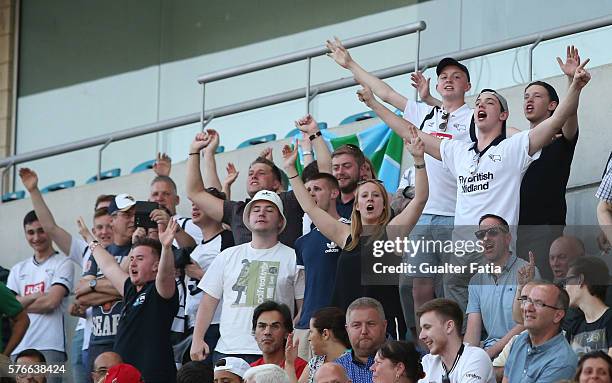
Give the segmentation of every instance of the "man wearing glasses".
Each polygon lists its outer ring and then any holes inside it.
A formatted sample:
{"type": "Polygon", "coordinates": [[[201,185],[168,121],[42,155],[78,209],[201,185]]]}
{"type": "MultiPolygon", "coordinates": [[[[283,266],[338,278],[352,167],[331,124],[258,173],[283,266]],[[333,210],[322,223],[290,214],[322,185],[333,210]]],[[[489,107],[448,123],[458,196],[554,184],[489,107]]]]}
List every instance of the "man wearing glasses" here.
{"type": "MultiPolygon", "coordinates": [[[[512,337],[523,330],[523,326],[516,324],[512,317],[512,305],[515,298],[517,287],[517,276],[520,269],[528,264],[525,260],[519,258],[509,250],[512,239],[508,224],[503,218],[492,214],[487,214],[480,218],[479,230],[475,234],[484,248],[482,263],[493,264],[501,269],[501,273],[477,273],[471,279],[468,288],[469,295],[467,309],[468,320],[464,341],[479,347],[483,326],[487,333],[487,337],[482,346],[491,358],[497,356],[512,337]]],[[[539,272],[535,269],[535,278],[539,280],[539,272]]]]}
{"type": "Polygon", "coordinates": [[[123,363],[121,356],[115,352],[109,351],[101,354],[95,359],[91,373],[92,382],[95,383],[103,382],[110,368],[116,365],[123,363]]]}
{"type": "Polygon", "coordinates": [[[532,288],[527,297],[521,297],[521,304],[526,332],[519,335],[514,341],[504,368],[504,374],[503,383],[526,382],[554,382],[565,379],[571,379],[575,373],[577,362],[577,357],[561,331],[560,327],[569,304],[568,294],[561,288],[549,282],[540,282],[532,288]]]}

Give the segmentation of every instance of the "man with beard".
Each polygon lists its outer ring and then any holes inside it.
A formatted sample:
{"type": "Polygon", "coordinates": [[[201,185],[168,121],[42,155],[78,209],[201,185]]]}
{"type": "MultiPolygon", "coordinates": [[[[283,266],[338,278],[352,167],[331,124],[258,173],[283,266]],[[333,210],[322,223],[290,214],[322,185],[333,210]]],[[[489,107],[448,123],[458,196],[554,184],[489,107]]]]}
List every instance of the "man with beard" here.
{"type": "MultiPolygon", "coordinates": [[[[529,264],[524,260],[519,258],[509,250],[512,238],[508,224],[503,218],[492,214],[487,214],[480,218],[479,230],[475,233],[478,240],[482,242],[484,249],[482,264],[492,264],[501,272],[491,273],[478,273],[473,276],[468,287],[469,296],[467,310],[468,320],[464,341],[479,348],[483,325],[488,335],[482,346],[492,358],[499,354],[503,348],[514,335],[520,333],[524,328],[520,325],[515,324],[512,317],[512,305],[516,294],[517,284],[517,273],[523,266],[529,264]]],[[[539,273],[535,269],[535,278],[539,279],[539,273]]]]}
{"type": "Polygon", "coordinates": [[[336,202],[336,209],[339,215],[346,219],[350,219],[352,214],[355,191],[359,182],[362,169],[366,163],[364,154],[357,146],[350,144],[346,144],[337,148],[332,154],[332,175],[337,179],[341,193],[336,202]]]}
{"type": "Polygon", "coordinates": [[[347,309],[346,316],[346,326],[351,346],[351,351],[346,353],[334,361],[344,368],[349,379],[354,383],[372,383],[372,372],[369,368],[373,365],[375,354],[385,341],[385,337],[387,324],[383,307],[377,300],[369,297],[363,297],[357,299],[351,303],[347,309]]]}
{"type": "MultiPolygon", "coordinates": [[[[262,353],[262,357],[249,364],[253,367],[265,364],[275,364],[285,369],[285,348],[287,342],[292,342],[293,337],[288,336],[293,332],[293,327],[291,313],[288,306],[284,304],[280,304],[273,301],[266,301],[255,308],[253,316],[253,325],[252,329],[256,342],[262,353]]],[[[293,367],[295,370],[295,376],[299,379],[308,362],[298,357],[296,357],[293,367]]]]}
{"type": "MultiPolygon", "coordinates": [[[[215,221],[230,225],[236,245],[247,243],[252,239],[251,232],[244,223],[243,216],[246,205],[256,193],[262,190],[270,190],[278,193],[282,202],[283,210],[291,212],[286,222],[286,228],[279,235],[279,241],[288,246],[293,247],[296,239],[302,235],[302,225],[303,211],[292,192],[279,192],[282,184],[281,179],[281,171],[273,162],[263,157],[259,157],[251,163],[248,173],[246,189],[250,199],[243,201],[225,201],[206,192],[200,171],[200,152],[204,150],[205,165],[206,169],[204,173],[207,178],[213,173],[216,175],[215,163],[209,159],[214,158],[214,153],[219,143],[219,134],[213,130],[209,130],[205,133],[198,133],[191,144],[187,166],[187,193],[192,202],[215,221]]],[[[315,122],[308,131],[315,150],[319,153],[328,149],[315,122]]],[[[215,186],[210,182],[206,182],[207,186],[215,186]]]]}

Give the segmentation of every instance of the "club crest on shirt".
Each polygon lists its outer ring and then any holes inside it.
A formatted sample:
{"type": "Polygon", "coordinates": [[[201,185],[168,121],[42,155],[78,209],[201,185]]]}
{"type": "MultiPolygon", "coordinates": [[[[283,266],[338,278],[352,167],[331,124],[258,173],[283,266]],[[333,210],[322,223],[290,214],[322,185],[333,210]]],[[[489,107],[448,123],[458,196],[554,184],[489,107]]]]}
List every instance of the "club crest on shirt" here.
{"type": "Polygon", "coordinates": [[[488,157],[494,162],[501,162],[502,160],[502,159],[501,155],[497,154],[489,154],[488,157]]]}
{"type": "Polygon", "coordinates": [[[44,293],[45,291],[45,283],[46,282],[42,281],[41,282],[33,284],[26,284],[24,290],[24,296],[25,296],[37,293],[44,293]]]}
{"type": "Polygon", "coordinates": [[[452,126],[457,130],[463,132],[467,129],[465,124],[460,124],[456,123],[452,126]]]}
{"type": "Polygon", "coordinates": [[[133,308],[134,307],[144,304],[146,297],[146,293],[144,293],[137,297],[133,304],[133,308]]]}

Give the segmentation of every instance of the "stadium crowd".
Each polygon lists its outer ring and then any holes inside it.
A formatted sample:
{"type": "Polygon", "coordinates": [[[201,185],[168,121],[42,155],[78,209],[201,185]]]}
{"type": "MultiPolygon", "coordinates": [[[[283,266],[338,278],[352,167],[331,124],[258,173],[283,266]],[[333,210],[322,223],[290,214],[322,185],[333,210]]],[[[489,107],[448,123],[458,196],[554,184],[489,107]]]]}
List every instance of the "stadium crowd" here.
{"type": "MultiPolygon", "coordinates": [[[[303,138],[274,157],[268,147],[249,165],[244,201],[229,198],[239,170],[229,163],[225,180],[221,183],[214,158],[221,136],[213,129],[197,134],[189,146],[185,186],[192,208],[190,218],[177,215],[179,198],[168,155],[158,155],[147,201],[139,201],[126,190],[96,198],[92,226],[75,211],[76,230],[58,226],[38,187],[37,172],[23,167],[18,173],[34,208],[23,218],[24,235],[33,252],[11,268],[5,284],[0,282],[0,309],[4,320],[0,382],[62,382],[62,375],[19,366],[68,366],[76,382],[367,383],[612,381],[612,295],[608,265],[598,256],[587,255],[582,240],[564,232],[567,211],[565,195],[579,130],[577,114],[581,92],[591,78],[576,48],[568,46],[565,60],[556,58],[569,84],[563,100],[550,84],[536,80],[524,89],[524,114],[531,127],[524,132],[505,124],[509,114],[507,100],[494,89],[482,89],[472,109],[464,100],[471,87],[469,69],[453,58],[443,58],[436,67],[438,100],[430,94],[430,81],[418,71],[411,76],[422,102],[411,101],[359,66],[338,39],[327,41],[330,57],[362,85],[357,97],[401,137],[415,164],[405,172],[398,190],[386,190],[371,162],[357,146],[348,144],[330,150],[311,114],[294,122],[303,138]],[[434,247],[410,253],[385,246],[400,238],[455,243],[474,240],[480,247],[460,254],[434,247]],[[72,340],[65,337],[64,314],[79,317],[72,340]],[[379,243],[385,244],[383,255],[372,255],[379,243]],[[390,111],[381,101],[404,112],[402,116],[390,111]],[[83,273],[75,279],[75,264],[83,273]],[[68,356],[66,342],[73,343],[68,356]]],[[[612,238],[612,163],[609,159],[597,194],[601,249],[608,252],[612,238]]]]}

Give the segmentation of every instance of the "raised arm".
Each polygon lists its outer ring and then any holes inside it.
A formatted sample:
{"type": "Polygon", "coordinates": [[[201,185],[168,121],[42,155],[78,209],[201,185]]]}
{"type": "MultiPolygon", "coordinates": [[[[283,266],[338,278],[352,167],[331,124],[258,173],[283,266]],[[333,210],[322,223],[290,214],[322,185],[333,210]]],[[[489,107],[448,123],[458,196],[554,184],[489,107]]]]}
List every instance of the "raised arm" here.
{"type": "Polygon", "coordinates": [[[293,150],[289,145],[285,145],[282,152],[283,156],[283,165],[297,199],[304,212],[308,214],[312,221],[325,237],[344,247],[347,239],[350,234],[350,226],[342,223],[335,219],[325,211],[318,207],[305,187],[295,168],[295,161],[297,157],[297,142],[293,150]]]}
{"type": "MultiPolygon", "coordinates": [[[[573,81],[574,74],[576,70],[581,63],[581,60],[579,54],[578,49],[573,46],[567,46],[566,53],[566,59],[565,63],[560,57],[556,58],[562,72],[567,76],[568,82],[568,88],[570,87],[573,81]]],[[[568,140],[572,140],[576,135],[578,128],[578,124],[577,113],[573,113],[566,121],[562,128],[563,136],[568,140]]],[[[586,59],[585,64],[590,60],[586,59]]]]}
{"type": "Polygon", "coordinates": [[[189,199],[216,221],[221,222],[223,217],[223,200],[217,198],[206,192],[200,170],[200,151],[209,144],[210,137],[203,133],[198,133],[191,144],[187,165],[186,180],[187,186],[186,188],[189,199]]]}
{"type": "Polygon", "coordinates": [[[203,173],[204,181],[204,185],[207,187],[214,187],[220,191],[222,187],[217,171],[216,166],[216,161],[215,157],[218,146],[219,148],[220,137],[217,131],[213,129],[208,129],[205,134],[207,134],[209,138],[209,144],[204,147],[203,155],[204,159],[204,169],[203,173]]]}
{"type": "Polygon", "coordinates": [[[161,225],[158,225],[159,235],[159,239],[162,244],[162,249],[155,282],[156,290],[162,298],[169,299],[174,295],[176,290],[175,271],[174,257],[172,249],[172,245],[178,225],[174,219],[171,219],[164,231],[161,225]]]}
{"type": "Polygon", "coordinates": [[[408,121],[398,116],[376,100],[370,88],[365,86],[357,92],[359,100],[364,103],[369,107],[395,132],[402,138],[410,140],[412,136],[411,129],[414,129],[417,133],[418,137],[423,141],[425,153],[426,153],[439,160],[441,160],[440,149],[440,140],[419,130],[412,124],[408,121]]]}
{"type": "Polygon", "coordinates": [[[239,175],[239,171],[237,170],[235,166],[232,162],[227,162],[226,168],[227,176],[223,182],[221,191],[226,194],[226,199],[231,201],[231,187],[239,175]]]}
{"type": "Polygon", "coordinates": [[[310,114],[309,114],[294,122],[295,126],[306,135],[311,144],[316,155],[316,159],[319,172],[332,174],[331,163],[331,153],[324,139],[320,134],[320,130],[316,121],[310,114]]]}
{"type": "Polygon", "coordinates": [[[416,224],[422,213],[428,198],[429,189],[428,186],[428,179],[424,159],[424,145],[422,140],[418,137],[416,129],[411,129],[411,140],[404,140],[404,144],[413,157],[416,175],[415,180],[415,193],[414,197],[401,213],[394,217],[389,223],[389,227],[394,227],[401,228],[400,236],[404,236],[411,232],[416,224]]]}
{"type": "Polygon", "coordinates": [[[425,78],[421,71],[417,71],[411,74],[411,85],[418,91],[421,101],[425,103],[430,106],[442,106],[442,102],[431,95],[430,90],[430,78],[425,78]]]}
{"type": "Polygon", "coordinates": [[[153,170],[157,176],[170,176],[171,171],[172,161],[170,157],[165,153],[158,152],[157,155],[156,160],[153,166],[153,170]]]}
{"type": "Polygon", "coordinates": [[[112,255],[97,242],[91,243],[95,239],[81,216],[77,221],[79,232],[83,238],[90,246],[91,253],[104,275],[112,284],[119,293],[123,296],[124,292],[124,285],[126,280],[129,276],[128,273],[123,270],[112,255]]]}
{"type": "Polygon", "coordinates": [[[19,171],[19,175],[25,188],[30,194],[32,203],[34,210],[43,229],[47,233],[51,239],[65,255],[69,255],[72,241],[72,236],[65,230],[56,224],[54,217],[46,204],[38,187],[38,178],[36,173],[32,170],[28,168],[21,168],[19,171]]]}
{"type": "Polygon", "coordinates": [[[385,102],[403,111],[407,103],[407,99],[396,91],[382,80],[366,71],[358,64],[354,61],[348,51],[337,37],[336,36],[333,41],[328,39],[326,45],[330,52],[328,56],[334,59],[336,63],[346,69],[350,70],[356,81],[363,85],[371,88],[375,94],[385,102]]]}
{"type": "Polygon", "coordinates": [[[591,76],[583,67],[589,62],[586,60],[577,67],[573,80],[568,90],[566,97],[562,100],[552,116],[541,123],[529,131],[529,156],[534,154],[552,141],[555,136],[569,117],[577,112],[580,93],[589,81],[591,76]]]}

